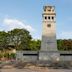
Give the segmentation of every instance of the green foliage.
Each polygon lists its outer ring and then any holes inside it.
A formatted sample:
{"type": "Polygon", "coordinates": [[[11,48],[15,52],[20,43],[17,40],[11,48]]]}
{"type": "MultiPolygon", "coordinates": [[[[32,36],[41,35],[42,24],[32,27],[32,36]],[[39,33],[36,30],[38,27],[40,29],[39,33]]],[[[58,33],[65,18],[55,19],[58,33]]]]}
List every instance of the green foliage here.
{"type": "Polygon", "coordinates": [[[9,53],[9,58],[11,59],[15,59],[16,58],[16,54],[15,53],[11,53],[10,55],[9,53]]]}
{"type": "Polygon", "coordinates": [[[0,31],[0,50],[4,50],[2,49],[6,48],[7,44],[7,33],[3,31],[0,31]]]}
{"type": "Polygon", "coordinates": [[[0,59],[4,56],[2,55],[4,54],[0,53],[0,59]]]}
{"type": "Polygon", "coordinates": [[[4,53],[4,57],[9,58],[9,53],[4,53]]]}
{"type": "Polygon", "coordinates": [[[11,54],[7,53],[3,53],[5,54],[0,54],[0,58],[4,57],[10,59],[15,59],[16,58],[16,54],[14,53],[9,53],[11,54]]]}
{"type": "Polygon", "coordinates": [[[40,50],[41,45],[41,41],[39,40],[31,40],[30,45],[30,50],[32,50],[36,51],[40,50]]]}
{"type": "Polygon", "coordinates": [[[61,40],[57,40],[57,46],[58,50],[63,50],[62,43],[63,45],[63,41],[60,39],[61,40]]]}
{"type": "Polygon", "coordinates": [[[13,44],[17,50],[28,50],[30,41],[32,38],[28,31],[24,29],[15,29],[13,30],[8,32],[8,40],[9,44],[13,44]]]}
{"type": "Polygon", "coordinates": [[[65,51],[72,51],[72,40],[71,39],[65,40],[67,39],[61,40],[62,39],[58,40],[57,41],[57,46],[58,50],[65,51]]]}
{"type": "Polygon", "coordinates": [[[30,48],[30,42],[32,38],[29,32],[30,31],[28,31],[25,29],[15,29],[7,32],[1,31],[0,32],[0,50],[3,50],[8,49],[8,46],[12,46],[10,47],[14,46],[16,50],[30,50],[29,46],[30,48]]]}
{"type": "MultiPolygon", "coordinates": [[[[30,31],[28,31],[25,29],[14,29],[12,30],[7,32],[1,31],[0,32],[0,50],[4,50],[3,51],[13,47],[14,48],[17,50],[31,50],[35,51],[38,50],[36,51],[40,50],[41,46],[41,41],[39,40],[33,40],[29,32],[30,31]],[[10,46],[10,47],[9,48],[9,46],[10,46]]],[[[57,42],[57,46],[58,50],[65,51],[71,51],[72,49],[72,40],[71,39],[65,40],[67,39],[61,40],[63,39],[58,39],[57,42]]],[[[10,55],[6,54],[5,57],[6,55],[6,57],[10,55]]],[[[1,56],[0,55],[0,57],[1,57],[1,56]]]]}

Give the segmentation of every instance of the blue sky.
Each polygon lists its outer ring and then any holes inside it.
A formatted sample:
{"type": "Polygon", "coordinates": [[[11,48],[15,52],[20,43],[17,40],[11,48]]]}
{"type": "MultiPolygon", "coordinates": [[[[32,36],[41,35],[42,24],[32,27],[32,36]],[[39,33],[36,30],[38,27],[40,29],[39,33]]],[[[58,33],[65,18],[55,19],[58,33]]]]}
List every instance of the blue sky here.
{"type": "Polygon", "coordinates": [[[16,28],[25,28],[30,31],[31,34],[34,39],[41,39],[42,33],[42,16],[43,6],[45,5],[49,5],[47,4],[51,5],[55,5],[56,9],[56,31],[57,39],[67,39],[72,38],[72,0],[0,0],[0,30],[4,30],[6,31],[16,28]]]}

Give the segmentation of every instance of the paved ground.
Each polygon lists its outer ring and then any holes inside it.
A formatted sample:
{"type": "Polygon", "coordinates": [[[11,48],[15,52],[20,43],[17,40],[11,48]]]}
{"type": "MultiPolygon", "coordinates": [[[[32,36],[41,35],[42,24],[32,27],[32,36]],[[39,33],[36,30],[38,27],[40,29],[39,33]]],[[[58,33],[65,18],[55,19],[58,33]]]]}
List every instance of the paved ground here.
{"type": "Polygon", "coordinates": [[[72,70],[62,69],[50,69],[46,68],[48,69],[36,69],[38,70],[30,69],[0,69],[0,72],[72,72],[72,70]]]}
{"type": "MultiPolygon", "coordinates": [[[[29,63],[25,65],[25,63],[21,63],[21,61],[19,64],[19,62],[16,64],[14,64],[15,62],[12,64],[6,64],[2,65],[0,64],[1,65],[0,68],[1,68],[0,71],[1,72],[72,72],[72,67],[70,67],[70,69],[49,69],[53,67],[44,67],[37,66],[29,63]],[[22,69],[17,69],[19,68],[24,68],[22,69]]],[[[54,68],[57,68],[58,67],[56,67],[54,65],[54,68]]],[[[68,68],[66,66],[63,68],[68,68]]]]}

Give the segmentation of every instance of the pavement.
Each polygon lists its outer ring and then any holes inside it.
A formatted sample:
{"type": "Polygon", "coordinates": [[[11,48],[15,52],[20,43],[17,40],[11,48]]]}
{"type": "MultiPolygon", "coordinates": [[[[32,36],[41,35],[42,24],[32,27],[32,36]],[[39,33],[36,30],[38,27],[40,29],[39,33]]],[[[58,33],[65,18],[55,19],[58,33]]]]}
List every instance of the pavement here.
{"type": "Polygon", "coordinates": [[[45,69],[34,69],[36,70],[32,69],[18,69],[12,68],[14,69],[0,69],[0,72],[72,72],[72,70],[64,69],[47,69],[49,68],[45,69]]]}

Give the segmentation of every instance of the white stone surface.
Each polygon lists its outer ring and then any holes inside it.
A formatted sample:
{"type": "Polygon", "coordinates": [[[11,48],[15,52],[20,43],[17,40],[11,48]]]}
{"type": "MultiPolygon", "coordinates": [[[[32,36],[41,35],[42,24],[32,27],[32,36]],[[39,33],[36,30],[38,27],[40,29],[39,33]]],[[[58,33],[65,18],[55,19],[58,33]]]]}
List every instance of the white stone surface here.
{"type": "Polygon", "coordinates": [[[43,14],[42,13],[43,21],[42,21],[42,43],[41,43],[41,50],[40,50],[41,52],[39,52],[39,60],[57,60],[59,58],[59,53],[51,52],[51,51],[57,51],[57,42],[56,42],[56,12],[55,12],[55,7],[54,6],[44,6],[43,14]],[[54,18],[52,19],[52,17],[54,18]],[[51,52],[51,53],[50,53],[51,52]]]}
{"type": "Polygon", "coordinates": [[[16,54],[16,60],[21,60],[26,62],[33,61],[34,61],[38,60],[38,55],[37,51],[17,51],[16,54]]]}
{"type": "Polygon", "coordinates": [[[56,38],[56,24],[55,26],[56,22],[56,18],[55,7],[53,6],[44,6],[44,10],[45,10],[43,13],[43,17],[42,15],[43,19],[43,20],[42,24],[43,22],[42,27],[43,27],[42,32],[42,40],[41,47],[41,51],[57,51],[57,47],[56,38]],[[48,27],[48,24],[52,25],[50,26],[52,27],[48,27]],[[45,19],[46,16],[47,19],[45,19]],[[47,18],[50,17],[50,19],[47,18]],[[51,18],[54,17],[54,19],[51,18]],[[50,11],[49,12],[49,10],[50,10],[50,11]]]}

